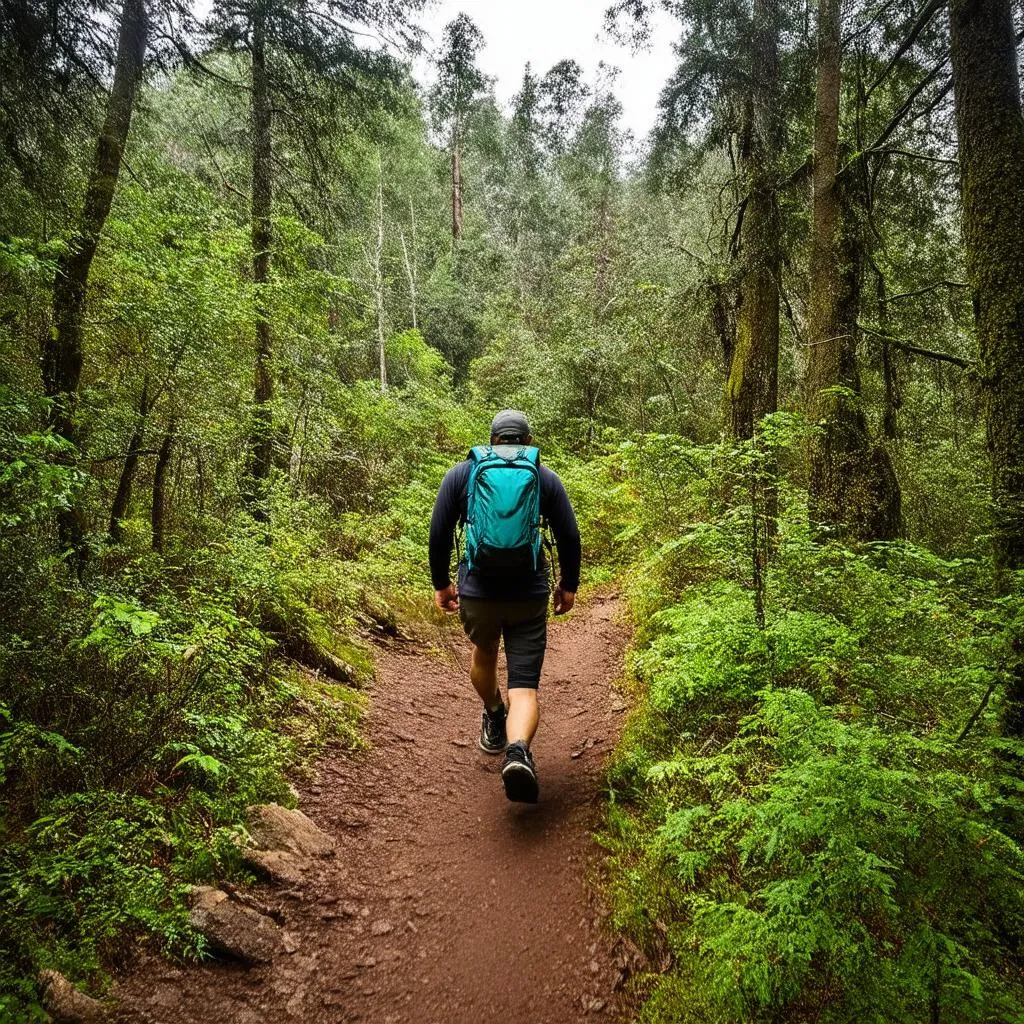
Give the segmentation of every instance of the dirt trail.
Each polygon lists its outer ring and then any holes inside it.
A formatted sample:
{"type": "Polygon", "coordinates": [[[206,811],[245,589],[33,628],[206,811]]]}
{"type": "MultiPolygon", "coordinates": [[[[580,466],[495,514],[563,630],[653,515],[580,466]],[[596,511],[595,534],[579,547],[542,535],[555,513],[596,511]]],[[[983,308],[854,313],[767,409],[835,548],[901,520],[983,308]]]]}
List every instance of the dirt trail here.
{"type": "Polygon", "coordinates": [[[479,704],[469,685],[465,644],[443,658],[403,646],[381,654],[371,713],[369,753],[329,757],[301,794],[300,807],[338,842],[338,854],[303,891],[259,890],[257,896],[284,916],[285,947],[269,966],[248,969],[219,963],[181,968],[154,960],[116,986],[124,1019],[163,1024],[251,1024],[274,1021],[469,1024],[493,1020],[554,1024],[617,1017],[617,965],[584,883],[595,849],[590,833],[598,819],[600,767],[617,736],[624,706],[609,685],[620,669],[625,637],[613,598],[598,598],[567,620],[553,621],[541,690],[542,722],[534,748],[541,786],[541,802],[535,806],[509,804],[500,785],[499,759],[478,751],[479,704]]]}

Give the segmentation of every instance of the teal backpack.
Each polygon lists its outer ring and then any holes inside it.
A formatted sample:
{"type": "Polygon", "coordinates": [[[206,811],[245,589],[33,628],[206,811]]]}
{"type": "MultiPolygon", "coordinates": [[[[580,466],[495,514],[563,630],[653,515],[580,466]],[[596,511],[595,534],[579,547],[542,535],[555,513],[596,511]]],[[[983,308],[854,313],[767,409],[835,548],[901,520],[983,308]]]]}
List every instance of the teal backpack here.
{"type": "Polygon", "coordinates": [[[468,482],[465,536],[467,569],[486,572],[536,570],[540,564],[542,537],[541,531],[539,449],[520,445],[474,446],[469,455],[471,466],[468,482]]]}

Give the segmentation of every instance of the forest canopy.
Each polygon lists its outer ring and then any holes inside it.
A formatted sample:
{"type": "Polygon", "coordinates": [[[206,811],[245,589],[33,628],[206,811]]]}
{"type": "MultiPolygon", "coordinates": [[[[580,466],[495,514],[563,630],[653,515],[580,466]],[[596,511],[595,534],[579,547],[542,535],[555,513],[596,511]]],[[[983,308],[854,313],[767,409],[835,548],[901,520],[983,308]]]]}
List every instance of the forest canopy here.
{"type": "Polygon", "coordinates": [[[571,53],[550,68],[526,67],[511,103],[501,103],[480,59],[489,41],[465,13],[428,41],[418,0],[0,0],[0,1008],[16,1020],[42,1019],[36,976],[51,967],[98,995],[143,944],[177,958],[209,954],[186,920],[187,887],[207,879],[247,879],[236,845],[250,804],[293,800],[287,781],[332,743],[358,747],[377,640],[438,629],[425,554],[430,505],[444,471],[485,435],[497,408],[522,408],[578,508],[587,586],[624,587],[635,632],[625,677],[635,706],[608,771],[605,882],[613,922],[647,957],[631,988],[640,1021],[1019,1021],[1024,1013],[1024,746],[1024,129],[1020,83],[1021,8],[1009,0],[779,1],[621,0],[607,9],[606,30],[628,47],[671,25],[675,59],[648,140],[625,127],[615,68],[587,74],[571,53]]]}

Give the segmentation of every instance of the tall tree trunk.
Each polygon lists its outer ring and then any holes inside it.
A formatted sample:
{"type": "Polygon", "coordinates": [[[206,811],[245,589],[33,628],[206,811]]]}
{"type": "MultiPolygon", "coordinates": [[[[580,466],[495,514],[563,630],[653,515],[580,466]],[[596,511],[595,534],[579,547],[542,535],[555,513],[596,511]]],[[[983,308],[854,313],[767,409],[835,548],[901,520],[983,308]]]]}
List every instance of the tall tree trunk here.
{"type": "Polygon", "coordinates": [[[878,265],[872,260],[872,266],[876,276],[876,295],[879,323],[883,335],[881,346],[884,394],[883,434],[887,439],[894,440],[899,437],[898,415],[901,405],[900,383],[897,374],[892,345],[889,340],[888,298],[885,277],[878,265]]]}
{"type": "Polygon", "coordinates": [[[154,472],[151,516],[152,538],[152,550],[162,553],[164,549],[165,539],[166,495],[166,480],[175,438],[176,422],[173,416],[169,422],[159,448],[154,472]]]}
{"type": "Polygon", "coordinates": [[[138,460],[144,437],[146,419],[149,412],[149,379],[147,375],[143,382],[136,420],[112,505],[108,533],[111,541],[118,545],[124,540],[124,532],[121,522],[125,517],[129,508],[138,460]]]}
{"type": "Polygon", "coordinates": [[[266,480],[271,469],[273,445],[273,409],[274,387],[269,297],[271,249],[272,163],[272,115],[266,66],[265,14],[258,7],[252,34],[252,82],[251,105],[253,140],[252,169],[251,233],[253,255],[254,305],[256,334],[254,400],[251,446],[251,473],[256,482],[266,480]]]}
{"type": "Polygon", "coordinates": [[[742,231],[743,280],[727,387],[732,435],[740,440],[753,437],[755,424],[766,414],[777,410],[781,251],[780,228],[775,176],[781,143],[778,40],[779,28],[779,0],[755,0],[750,90],[747,99],[746,125],[741,150],[741,169],[749,190],[742,231]]]}
{"type": "Polygon", "coordinates": [[[899,487],[886,449],[871,442],[863,406],[856,357],[857,322],[863,257],[857,208],[852,195],[860,169],[853,163],[839,175],[839,137],[841,80],[840,0],[818,0],[818,54],[814,132],[813,190],[808,327],[808,402],[811,419],[821,430],[811,445],[810,512],[815,524],[852,539],[891,539],[899,534],[901,523],[899,487]]]}
{"type": "Polygon", "coordinates": [[[453,127],[452,150],[452,232],[453,242],[458,242],[462,232],[462,185],[461,162],[461,141],[457,124],[453,127]]]}
{"type": "MultiPolygon", "coordinates": [[[[968,278],[972,291],[981,365],[981,380],[992,469],[995,559],[1000,569],[1024,569],[1024,273],[1024,129],[1010,0],[950,0],[951,51],[962,191],[963,225],[968,278]]],[[[1024,709],[1018,724],[1017,734],[1024,734],[1024,709]]]]}
{"type": "Polygon", "coordinates": [[[407,246],[404,232],[399,230],[403,254],[403,261],[409,289],[412,327],[418,329],[417,310],[417,284],[416,261],[416,227],[415,208],[411,195],[409,199],[410,221],[410,245],[407,246]]]}
{"type": "MultiPolygon", "coordinates": [[[[124,0],[121,14],[114,76],[102,130],[95,150],[78,225],[67,252],[58,259],[53,292],[53,328],[42,345],[42,371],[44,391],[52,401],[50,417],[55,432],[74,446],[78,440],[74,419],[75,406],[83,364],[82,323],[90,271],[103,228],[111,208],[128,135],[137,87],[141,79],[147,43],[147,22],[143,0],[124,0]]],[[[83,553],[84,521],[77,505],[60,513],[58,521],[61,543],[83,553]]]]}
{"type": "Polygon", "coordinates": [[[383,171],[381,155],[378,149],[378,184],[376,202],[376,240],[373,259],[376,331],[378,347],[379,379],[382,392],[387,392],[388,388],[386,354],[386,345],[384,287],[382,265],[384,234],[383,188],[383,171]]]}
{"type": "Polygon", "coordinates": [[[605,319],[609,296],[609,284],[608,277],[611,264],[611,256],[609,252],[611,229],[611,212],[610,181],[607,172],[605,172],[597,211],[595,253],[595,317],[599,322],[605,319]]]}
{"type": "Polygon", "coordinates": [[[726,284],[709,277],[704,284],[711,298],[711,315],[712,327],[722,346],[723,364],[727,376],[731,367],[736,334],[735,325],[735,309],[730,290],[726,284]]]}

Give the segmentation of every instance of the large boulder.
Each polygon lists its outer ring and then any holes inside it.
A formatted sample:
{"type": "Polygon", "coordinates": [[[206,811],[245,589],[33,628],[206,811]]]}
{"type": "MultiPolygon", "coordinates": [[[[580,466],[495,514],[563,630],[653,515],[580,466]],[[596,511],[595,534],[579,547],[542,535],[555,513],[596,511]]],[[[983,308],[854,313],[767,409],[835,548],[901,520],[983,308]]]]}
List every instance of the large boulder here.
{"type": "Polygon", "coordinates": [[[107,1019],[107,1010],[101,1002],[86,995],[76,988],[65,976],[54,970],[42,970],[38,978],[41,994],[41,999],[43,1006],[57,1024],[93,1024],[107,1019]]]}
{"type": "Polygon", "coordinates": [[[248,809],[249,825],[249,840],[243,851],[243,859],[258,872],[277,882],[292,886],[300,884],[315,860],[331,856],[335,853],[334,841],[300,811],[287,809],[272,803],[252,806],[248,809]]]}
{"type": "Polygon", "coordinates": [[[272,960],[280,945],[280,932],[276,923],[270,918],[233,900],[222,890],[206,886],[193,887],[191,898],[190,924],[204,936],[214,952],[250,964],[266,963],[272,960]]]}

